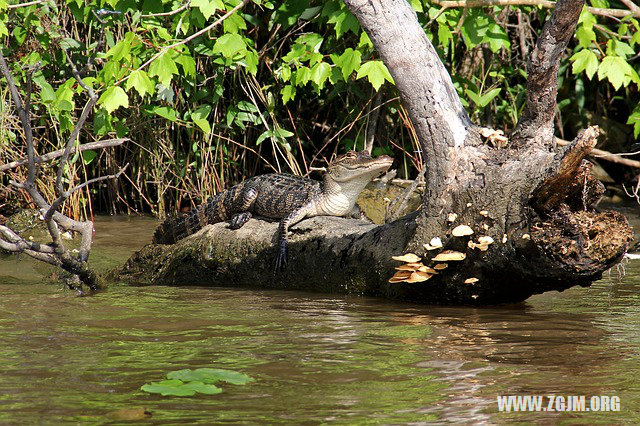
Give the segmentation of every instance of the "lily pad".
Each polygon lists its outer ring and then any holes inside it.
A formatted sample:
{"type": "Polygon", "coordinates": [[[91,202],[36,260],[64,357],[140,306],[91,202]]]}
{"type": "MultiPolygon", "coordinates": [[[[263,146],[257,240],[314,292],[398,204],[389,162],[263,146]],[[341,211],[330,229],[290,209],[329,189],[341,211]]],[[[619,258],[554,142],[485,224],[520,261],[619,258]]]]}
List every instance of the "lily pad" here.
{"type": "Polygon", "coordinates": [[[207,368],[200,368],[195,370],[185,369],[167,373],[167,379],[178,379],[185,382],[196,382],[209,383],[225,382],[237,385],[243,385],[254,381],[254,379],[245,374],[230,370],[207,368]]]}
{"type": "Polygon", "coordinates": [[[154,383],[146,384],[141,387],[141,391],[142,390],[149,393],[156,393],[160,394],[164,396],[192,396],[196,394],[196,390],[186,387],[184,387],[185,383],[180,380],[165,380],[163,381],[154,383]]]}

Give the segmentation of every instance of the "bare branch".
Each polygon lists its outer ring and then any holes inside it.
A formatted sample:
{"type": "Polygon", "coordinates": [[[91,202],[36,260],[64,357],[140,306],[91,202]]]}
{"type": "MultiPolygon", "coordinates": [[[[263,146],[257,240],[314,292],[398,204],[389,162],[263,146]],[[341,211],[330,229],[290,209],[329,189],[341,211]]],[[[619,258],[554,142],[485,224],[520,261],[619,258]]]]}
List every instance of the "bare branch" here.
{"type": "Polygon", "coordinates": [[[35,155],[34,152],[32,128],[30,122],[30,116],[28,111],[24,109],[19,93],[6,61],[1,51],[0,54],[0,70],[6,79],[19,116],[24,129],[27,149],[27,156],[29,165],[28,172],[28,176],[25,184],[27,188],[31,187],[35,184],[36,174],[35,163],[34,159],[35,155]]]}
{"type": "Polygon", "coordinates": [[[15,9],[23,7],[26,7],[43,3],[46,1],[44,0],[37,0],[28,2],[25,3],[13,4],[7,5],[8,9],[15,9]]]}
{"type": "MultiPolygon", "coordinates": [[[[108,139],[84,144],[77,146],[74,145],[74,148],[70,154],[74,154],[77,152],[83,152],[87,150],[92,150],[118,146],[130,139],[127,138],[116,138],[112,139],[108,139]]],[[[64,149],[62,149],[39,156],[36,156],[34,160],[37,163],[47,162],[62,156],[64,149]]],[[[24,158],[0,166],[0,172],[2,172],[27,164],[28,159],[24,158]]]]}
{"type": "Polygon", "coordinates": [[[129,164],[127,164],[122,168],[115,174],[97,177],[89,180],[78,185],[67,191],[63,191],[59,196],[51,205],[47,211],[44,215],[44,220],[49,221],[52,217],[52,216],[65,201],[75,192],[86,187],[87,186],[104,180],[111,179],[116,179],[128,168],[129,164]]]}
{"type": "MultiPolygon", "coordinates": [[[[591,157],[605,160],[611,162],[628,166],[636,168],[640,168],[640,161],[636,160],[629,159],[622,157],[625,155],[634,155],[639,153],[621,154],[615,154],[608,151],[593,148],[590,153],[591,157]]],[[[566,146],[572,143],[571,142],[563,139],[556,138],[557,145],[562,146],[566,146]]]]}

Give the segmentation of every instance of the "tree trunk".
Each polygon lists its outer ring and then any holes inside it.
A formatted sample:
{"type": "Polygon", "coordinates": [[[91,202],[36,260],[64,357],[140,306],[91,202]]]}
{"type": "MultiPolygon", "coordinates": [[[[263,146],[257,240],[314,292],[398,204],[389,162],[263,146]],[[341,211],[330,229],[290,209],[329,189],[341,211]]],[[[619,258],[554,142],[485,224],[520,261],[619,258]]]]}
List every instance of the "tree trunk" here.
{"type": "Polygon", "coordinates": [[[344,0],[371,39],[391,73],[419,137],[426,164],[426,187],[422,210],[385,226],[375,226],[341,218],[313,218],[296,225],[289,252],[290,263],[284,272],[272,273],[271,262],[275,249],[276,224],[253,220],[238,231],[229,231],[224,223],[215,225],[171,248],[148,246],[129,261],[122,272],[128,279],[149,283],[251,286],[313,290],[392,297],[428,303],[488,304],[519,301],[539,292],[589,284],[622,259],[633,236],[625,218],[616,212],[596,213],[591,207],[602,193],[602,184],[591,179],[585,157],[595,145],[598,128],[583,130],[572,144],[554,154],[553,124],[559,59],[576,27],[585,0],[560,0],[540,36],[529,65],[528,94],[524,112],[506,148],[495,148],[483,140],[481,129],[471,122],[443,65],[418,22],[414,11],[405,0],[344,0]],[[425,282],[387,282],[401,263],[390,257],[412,251],[421,257],[424,266],[432,267],[439,263],[431,259],[446,249],[464,253],[464,260],[450,262],[425,282]],[[461,238],[451,234],[457,225],[468,225],[475,233],[461,238]],[[427,250],[424,245],[438,236],[444,248],[427,250]],[[478,236],[491,237],[493,244],[479,244],[478,236]]]}

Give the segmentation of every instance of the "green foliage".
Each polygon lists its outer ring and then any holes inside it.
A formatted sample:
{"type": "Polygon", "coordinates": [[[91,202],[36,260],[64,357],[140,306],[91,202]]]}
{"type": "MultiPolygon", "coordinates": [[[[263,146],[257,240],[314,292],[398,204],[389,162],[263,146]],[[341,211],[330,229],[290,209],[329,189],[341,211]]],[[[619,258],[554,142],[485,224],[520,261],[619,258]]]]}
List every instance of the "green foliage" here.
{"type": "MultiPolygon", "coordinates": [[[[39,64],[33,76],[32,105],[38,138],[58,150],[70,133],[87,99],[87,92],[74,80],[62,49],[66,49],[80,70],[94,57],[82,80],[100,96],[80,142],[102,137],[130,137],[133,143],[114,154],[118,164],[132,163],[128,172],[138,180],[124,183],[121,191],[102,201],[102,208],[153,211],[173,210],[183,203],[193,203],[249,175],[274,170],[302,173],[310,166],[320,166],[333,152],[354,147],[361,149],[374,95],[383,99],[374,152],[395,155],[402,166],[401,176],[410,177],[414,172],[408,165],[417,160],[405,154],[416,151],[417,141],[395,90],[393,78],[360,25],[341,0],[294,0],[283,2],[253,0],[205,35],[193,36],[238,4],[238,0],[193,0],[178,13],[168,14],[185,4],[177,0],[100,0],[93,2],[54,0],[9,10],[7,0],[0,0],[0,37],[22,93],[26,92],[26,67],[39,64]],[[102,16],[103,24],[93,15],[99,8],[116,12],[102,16]]],[[[508,131],[518,121],[524,101],[527,57],[523,57],[523,46],[531,53],[537,35],[528,28],[541,29],[551,10],[523,6],[444,9],[425,0],[410,0],[420,22],[450,72],[459,95],[475,121],[508,131]],[[518,10],[526,24],[518,26],[518,10]],[[525,39],[521,39],[520,28],[526,28],[525,39]]],[[[570,45],[571,54],[560,68],[559,106],[563,130],[570,136],[589,123],[585,117],[604,117],[627,128],[628,142],[640,132],[638,104],[640,26],[636,18],[610,19],[585,12],[581,14],[575,39],[570,45]]],[[[83,155],[88,177],[104,173],[106,156],[83,155]]],[[[15,150],[20,150],[17,127],[1,130],[15,150]]]]}
{"type": "Polygon", "coordinates": [[[205,368],[200,368],[195,370],[185,369],[171,372],[167,374],[167,380],[143,385],[140,390],[150,393],[156,393],[165,396],[192,396],[198,393],[212,395],[222,393],[223,389],[214,385],[214,383],[223,382],[236,385],[244,385],[256,380],[244,374],[235,371],[219,369],[205,368]]]}

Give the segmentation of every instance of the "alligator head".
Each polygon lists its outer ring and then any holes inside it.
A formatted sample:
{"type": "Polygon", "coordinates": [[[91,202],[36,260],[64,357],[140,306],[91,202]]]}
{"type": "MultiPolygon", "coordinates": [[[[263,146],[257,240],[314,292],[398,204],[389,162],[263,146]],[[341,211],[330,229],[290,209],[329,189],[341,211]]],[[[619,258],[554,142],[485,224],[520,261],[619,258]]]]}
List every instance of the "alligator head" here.
{"type": "Polygon", "coordinates": [[[321,203],[321,210],[326,214],[341,216],[347,214],[354,206],[359,194],[372,179],[379,176],[387,171],[393,162],[392,158],[385,155],[375,158],[371,157],[368,151],[350,151],[338,157],[330,163],[323,179],[323,188],[324,198],[321,203]]]}

